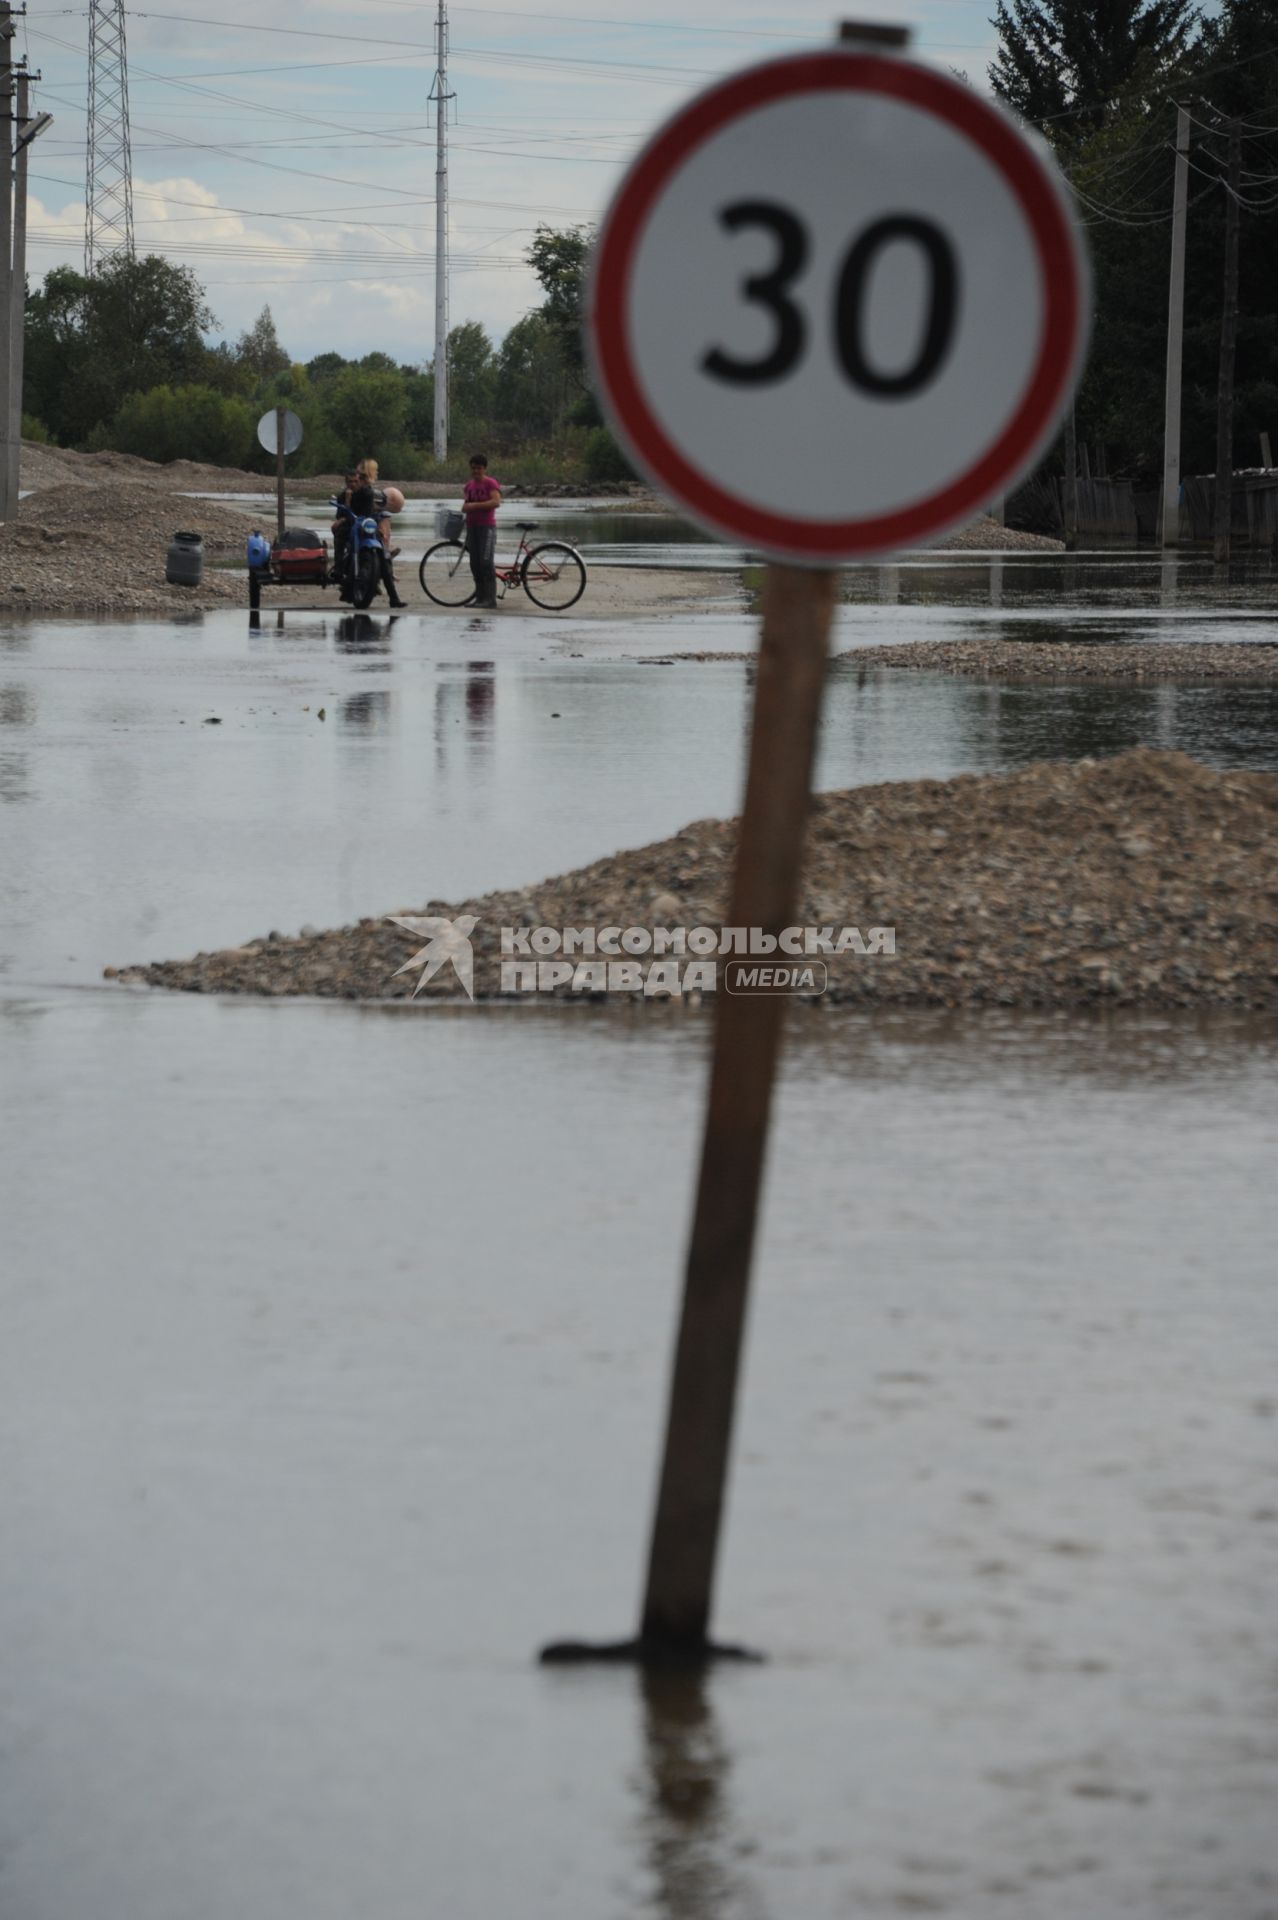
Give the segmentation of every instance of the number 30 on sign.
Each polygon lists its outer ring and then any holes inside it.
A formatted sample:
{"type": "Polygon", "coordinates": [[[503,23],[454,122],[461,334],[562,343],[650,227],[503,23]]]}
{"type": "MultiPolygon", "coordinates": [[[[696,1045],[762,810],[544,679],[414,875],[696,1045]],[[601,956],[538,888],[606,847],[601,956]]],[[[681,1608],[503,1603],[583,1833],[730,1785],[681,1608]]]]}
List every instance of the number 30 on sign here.
{"type": "Polygon", "coordinates": [[[891,551],[929,538],[972,517],[1032,466],[1052,438],[1085,354],[1089,275],[1067,190],[1049,157],[1000,110],[951,77],[896,57],[834,48],[749,69],[699,95],[654,136],[623,180],[601,229],[590,287],[588,341],[599,389],[612,424],[639,469],[702,525],[766,554],[822,565],[891,551]]]}

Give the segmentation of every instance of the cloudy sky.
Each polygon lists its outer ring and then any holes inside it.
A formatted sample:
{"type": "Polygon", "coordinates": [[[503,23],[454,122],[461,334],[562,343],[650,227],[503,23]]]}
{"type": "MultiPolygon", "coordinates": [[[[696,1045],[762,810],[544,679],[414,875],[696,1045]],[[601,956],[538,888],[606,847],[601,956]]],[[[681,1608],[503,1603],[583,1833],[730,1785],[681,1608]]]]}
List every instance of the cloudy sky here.
{"type": "MultiPolygon", "coordinates": [[[[333,348],[352,356],[379,347],[410,363],[430,358],[434,327],[434,109],[426,106],[434,71],[434,0],[310,0],[301,7],[278,0],[227,0],[219,12],[202,0],[159,0],[127,15],[136,246],[189,263],[206,287],[223,335],[233,340],[269,301],[284,345],[296,360],[333,348]]],[[[540,296],[522,256],[539,221],[565,225],[597,219],[626,160],[658,121],[709,79],[764,56],[830,39],[834,14],[827,6],[698,0],[694,16],[666,0],[544,0],[528,6],[457,2],[450,7],[452,321],[480,320],[495,342],[540,296]]],[[[84,7],[48,10],[33,0],[16,44],[42,74],[35,105],[56,120],[31,153],[29,265],[33,281],[56,263],[83,263],[88,18],[84,7]]],[[[876,0],[863,17],[910,22],[917,55],[983,84],[993,48],[992,0],[876,0]]]]}

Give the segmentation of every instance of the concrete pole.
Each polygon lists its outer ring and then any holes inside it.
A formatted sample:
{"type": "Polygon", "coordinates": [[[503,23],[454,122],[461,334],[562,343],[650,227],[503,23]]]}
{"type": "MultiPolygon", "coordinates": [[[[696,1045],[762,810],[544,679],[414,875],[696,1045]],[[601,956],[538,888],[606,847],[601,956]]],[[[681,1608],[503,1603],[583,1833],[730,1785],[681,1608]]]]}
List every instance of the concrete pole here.
{"type": "Polygon", "coordinates": [[[450,97],[447,87],[448,25],[446,0],[439,0],[436,26],[437,66],[434,87],[437,121],[436,212],[436,271],[434,382],[434,459],[441,463],[446,459],[448,447],[448,333],[449,327],[447,110],[450,97]]]}
{"type": "Polygon", "coordinates": [[[1225,252],[1217,406],[1217,433],[1213,531],[1213,559],[1218,565],[1227,563],[1230,557],[1232,506],[1233,418],[1238,300],[1238,271],[1241,170],[1241,131],[1237,120],[1229,120],[1228,176],[1225,183],[1226,201],[1225,252]]]}
{"type": "Polygon", "coordinates": [[[1178,108],[1170,271],[1165,401],[1164,468],[1161,539],[1164,548],[1179,546],[1180,533],[1180,461],[1182,364],[1188,163],[1191,116],[1186,108],[1178,108]]]}
{"type": "Polygon", "coordinates": [[[10,523],[17,515],[17,496],[12,484],[11,435],[12,217],[13,191],[13,74],[11,51],[14,28],[8,0],[0,0],[0,124],[3,128],[0,158],[0,335],[0,521],[10,523]]]}
{"type": "MultiPolygon", "coordinates": [[[[17,150],[12,243],[12,270],[10,290],[10,424],[8,488],[14,516],[19,513],[22,409],[24,380],[24,358],[28,144],[24,142],[17,150]]],[[[29,75],[24,72],[17,76],[16,126],[20,135],[29,117],[29,75]]]]}

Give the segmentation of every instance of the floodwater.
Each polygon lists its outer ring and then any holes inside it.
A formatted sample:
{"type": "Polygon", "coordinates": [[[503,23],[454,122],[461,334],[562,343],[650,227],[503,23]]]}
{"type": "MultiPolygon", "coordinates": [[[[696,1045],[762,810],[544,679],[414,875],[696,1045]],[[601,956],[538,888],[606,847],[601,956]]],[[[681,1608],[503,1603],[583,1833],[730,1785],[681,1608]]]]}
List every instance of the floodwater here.
{"type": "MultiPolygon", "coordinates": [[[[748,615],[713,614],[646,622],[423,616],[267,615],[257,632],[231,611],[182,622],[41,622],[0,629],[0,819],[4,819],[0,978],[93,983],[104,965],[163,958],[259,936],[526,884],[738,807],[750,686],[746,660],[670,661],[682,649],[745,653],[756,637],[748,615]]],[[[1214,764],[1278,768],[1278,687],[1083,683],[1039,687],[860,669],[853,655],[832,669],[817,778],[823,788],[1003,769],[1038,759],[1116,751],[1143,741],[1189,751],[1214,764]]],[[[868,632],[864,609],[844,609],[837,644],[853,646],[868,632]]],[[[892,630],[903,645],[918,629],[913,611],[897,610],[892,630]]],[[[1232,626],[1203,612],[1191,617],[1202,638],[1232,626]]],[[[879,608],[868,634],[883,638],[889,615],[879,608]]],[[[970,615],[959,607],[945,617],[958,628],[970,615]]]]}
{"type": "MultiPolygon", "coordinates": [[[[332,1917],[721,1920],[944,1912],[964,1920],[1258,1920],[1277,1911],[1278,1696],[1271,1645],[1278,1544],[1278,1318],[1273,1295],[1278,1021],[807,1014],[792,1025],[774,1134],[717,1615],[721,1632],[767,1651],[767,1665],[645,1685],[633,1672],[538,1670],[544,1640],[624,1634],[636,1612],[703,1089],[709,1016],[670,1009],[434,1010],[153,996],[100,985],[100,966],[526,881],[736,804],[747,681],[741,662],[655,664],[670,651],[747,645],[748,622],[289,621],[284,632],[223,614],[176,625],[39,623],[0,630],[0,1125],[5,1261],[0,1287],[0,1911],[6,1920],[332,1917]]],[[[856,671],[833,676],[820,777],[828,784],[993,766],[1158,737],[1228,764],[1273,765],[1274,712],[1261,689],[1005,688],[856,671]]]]}

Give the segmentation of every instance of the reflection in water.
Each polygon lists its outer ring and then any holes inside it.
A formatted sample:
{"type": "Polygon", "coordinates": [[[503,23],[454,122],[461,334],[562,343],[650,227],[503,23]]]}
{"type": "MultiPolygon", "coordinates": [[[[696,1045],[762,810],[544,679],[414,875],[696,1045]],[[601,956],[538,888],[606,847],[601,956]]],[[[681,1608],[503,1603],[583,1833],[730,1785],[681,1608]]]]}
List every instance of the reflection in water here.
{"type": "Polygon", "coordinates": [[[337,624],[335,641],[338,651],[349,655],[388,650],[396,617],[393,613],[386,617],[376,618],[366,612],[357,612],[341,618],[337,624]]]}
{"type": "Polygon", "coordinates": [[[337,722],[339,728],[368,732],[385,730],[389,727],[391,716],[391,695],[386,689],[364,691],[345,698],[338,709],[337,722]]]}
{"type": "Polygon", "coordinates": [[[468,747],[487,758],[493,746],[496,702],[496,668],[493,660],[469,659],[462,662],[441,662],[435,689],[434,733],[437,763],[442,771],[448,764],[450,735],[454,727],[461,727],[468,747]]]}
{"type": "Polygon", "coordinates": [[[1278,685],[1208,681],[1204,684],[1127,680],[994,681],[928,672],[904,674],[887,667],[864,667],[855,649],[833,663],[824,717],[818,786],[872,785],[875,781],[1009,770],[1038,760],[1095,757],[1146,745],[1186,753],[1213,767],[1278,768],[1278,685]]]}
{"type": "Polygon", "coordinates": [[[467,737],[471,740],[479,740],[491,732],[495,709],[495,663],[488,661],[473,661],[468,664],[466,692],[467,737]]]}
{"type": "Polygon", "coordinates": [[[1160,571],[1160,605],[1171,607],[1176,604],[1178,597],[1178,582],[1179,576],[1178,555],[1173,551],[1166,551],[1163,556],[1160,571]]]}
{"type": "Polygon", "coordinates": [[[9,752],[0,752],[0,802],[21,802],[30,798],[28,757],[24,754],[9,752]]]}
{"type": "Polygon", "coordinates": [[[643,1669],[641,1675],[646,1769],[642,1837],[655,1883],[655,1909],[666,1920],[720,1920],[720,1916],[740,1915],[753,1908],[732,1855],[741,1848],[733,1839],[726,1785],[731,1761],[708,1697],[704,1672],[643,1669]]]}
{"type": "MultiPolygon", "coordinates": [[[[29,763],[27,754],[7,749],[0,753],[0,802],[21,802],[30,798],[29,763]]],[[[36,709],[34,697],[23,687],[7,685],[0,688],[0,726],[25,728],[34,725],[36,709]]]]}
{"type": "Polygon", "coordinates": [[[882,565],[849,567],[844,576],[845,599],[869,605],[889,597],[906,606],[1020,606],[1027,610],[1094,606],[1110,610],[1196,604],[1216,610],[1250,609],[1270,613],[1277,571],[1269,550],[1251,552],[1234,559],[1226,575],[1214,571],[1209,554],[1182,551],[1163,553],[1156,549],[1129,549],[1122,552],[1067,554],[1049,551],[989,553],[932,551],[904,555],[896,563],[895,593],[886,597],[882,565]]]}
{"type": "Polygon", "coordinates": [[[28,726],[35,723],[35,703],[30,691],[18,686],[2,686],[0,690],[0,726],[28,726]]]}

